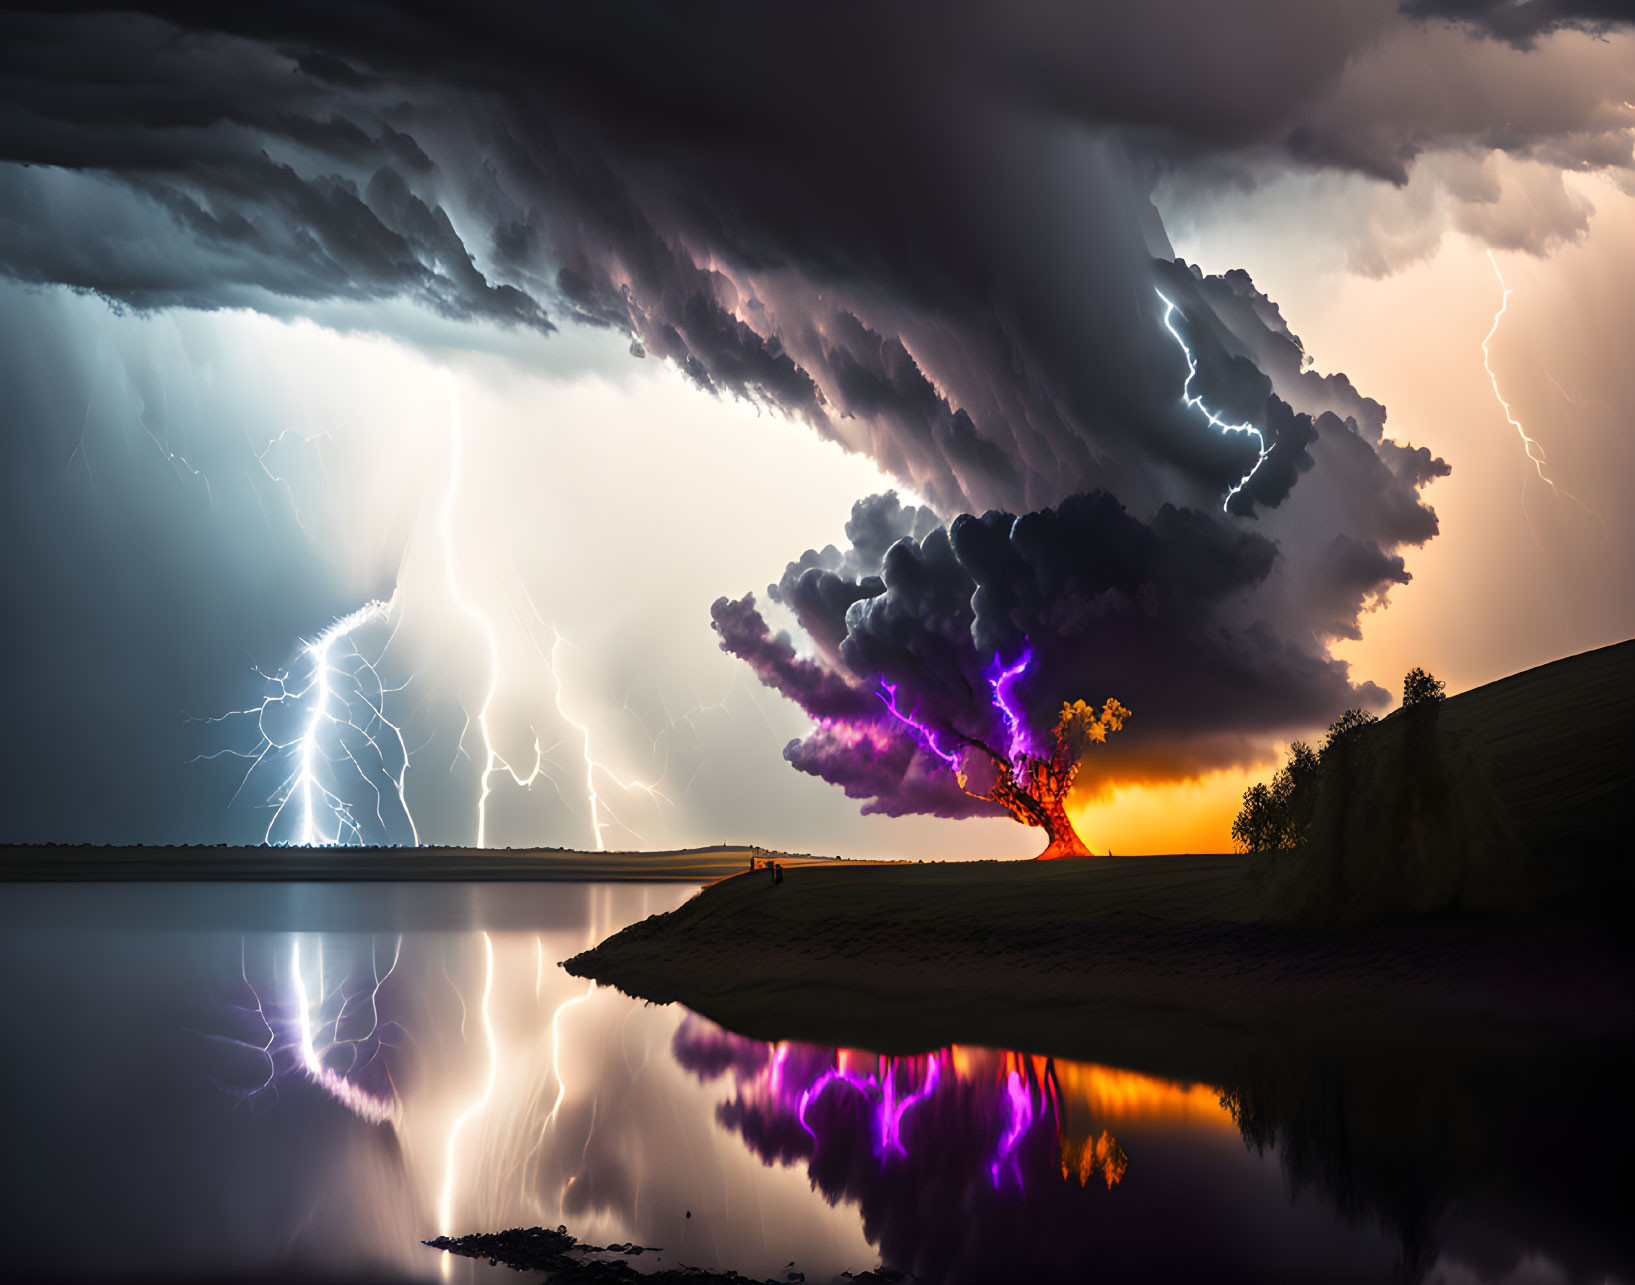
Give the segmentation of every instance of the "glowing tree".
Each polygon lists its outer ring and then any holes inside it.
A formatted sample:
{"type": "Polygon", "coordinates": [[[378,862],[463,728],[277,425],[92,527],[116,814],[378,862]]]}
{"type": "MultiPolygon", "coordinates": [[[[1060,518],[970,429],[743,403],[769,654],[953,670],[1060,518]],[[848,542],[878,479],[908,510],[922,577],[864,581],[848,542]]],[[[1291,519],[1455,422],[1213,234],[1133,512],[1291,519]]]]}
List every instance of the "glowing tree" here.
{"type": "Polygon", "coordinates": [[[1038,859],[1091,855],[1066,812],[1066,798],[1080,770],[1084,753],[1092,743],[1104,743],[1108,734],[1120,729],[1131,713],[1115,699],[1106,700],[1100,712],[1082,700],[1063,706],[1051,738],[1049,749],[1041,755],[1022,751],[1008,759],[981,742],[970,743],[987,754],[994,764],[994,783],[985,793],[969,789],[967,774],[961,768],[957,775],[962,791],[1001,806],[1022,824],[1044,828],[1049,843],[1038,859]]]}
{"type": "Polygon", "coordinates": [[[960,790],[969,797],[997,805],[1023,824],[1044,829],[1048,844],[1038,859],[1092,855],[1067,814],[1066,801],[1090,745],[1105,743],[1108,734],[1119,730],[1131,713],[1118,700],[1109,698],[1099,710],[1082,700],[1063,704],[1045,749],[1034,750],[1024,721],[1006,688],[1026,673],[1033,654],[1025,651],[1019,661],[1007,669],[996,654],[992,668],[985,676],[991,691],[991,702],[1009,739],[1004,752],[984,739],[947,725],[939,731],[913,710],[905,712],[899,704],[897,684],[882,682],[879,698],[901,727],[953,774],[960,790]],[[976,774],[992,776],[987,788],[971,788],[976,774]],[[982,755],[972,773],[972,751],[982,755]],[[952,742],[960,748],[948,750],[944,742],[952,742]]]}

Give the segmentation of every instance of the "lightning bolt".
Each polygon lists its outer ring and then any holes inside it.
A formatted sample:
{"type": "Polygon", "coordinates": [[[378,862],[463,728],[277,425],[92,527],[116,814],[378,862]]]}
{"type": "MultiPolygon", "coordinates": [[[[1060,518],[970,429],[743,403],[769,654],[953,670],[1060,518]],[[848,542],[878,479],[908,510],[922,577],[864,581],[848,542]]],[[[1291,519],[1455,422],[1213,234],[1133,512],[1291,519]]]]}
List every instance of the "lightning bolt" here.
{"type": "Polygon", "coordinates": [[[447,586],[451,598],[460,612],[472,622],[483,637],[488,663],[488,685],[476,719],[484,753],[477,806],[476,847],[486,847],[486,809],[495,772],[504,770],[521,788],[529,788],[543,772],[543,752],[536,734],[534,742],[535,761],[532,769],[525,774],[515,769],[495,748],[489,716],[500,683],[500,659],[495,629],[487,615],[467,597],[461,587],[452,529],[452,518],[460,487],[463,455],[458,402],[450,379],[450,465],[448,483],[439,515],[439,527],[447,586]]]}
{"type": "Polygon", "coordinates": [[[1549,369],[1545,367],[1544,372],[1547,378],[1556,389],[1563,399],[1579,409],[1598,408],[1612,414],[1613,407],[1603,398],[1582,399],[1576,396],[1556,378],[1549,369]]]}
{"type": "Polygon", "coordinates": [[[203,483],[206,491],[208,505],[214,512],[214,502],[213,491],[208,477],[185,457],[171,448],[167,440],[154,431],[147,419],[145,399],[138,413],[138,420],[144,432],[158,451],[165,457],[180,478],[184,472],[203,483]]]}
{"type": "Polygon", "coordinates": [[[1019,711],[1012,709],[1006,698],[1005,685],[1024,673],[1031,663],[1033,657],[1031,649],[1024,649],[1018,660],[1008,668],[1003,665],[999,653],[995,652],[992,666],[986,676],[992,692],[992,704],[1000,712],[1008,733],[1008,755],[1014,767],[1027,748],[1027,733],[1019,711]]]}
{"type": "Polygon", "coordinates": [[[357,1078],[383,1056],[386,1049],[400,1047],[394,1037],[406,1034],[395,1022],[381,1022],[379,991],[395,972],[403,949],[401,935],[385,973],[380,972],[376,943],[371,937],[371,981],[361,989],[351,986],[351,974],[344,974],[333,991],[325,985],[324,937],[318,936],[315,955],[317,992],[308,991],[309,968],[304,960],[301,935],[291,936],[288,960],[288,998],[268,1006],[250,977],[244,937],[240,942],[241,980],[254,1002],[251,1008],[233,1005],[240,1013],[254,1014],[266,1036],[259,1042],[202,1032],[205,1038],[256,1052],[267,1062],[264,1080],[248,1092],[222,1086],[243,1102],[255,1105],[264,1093],[278,1101],[280,1080],[290,1072],[299,1073],[368,1124],[401,1124],[402,1112],[389,1071],[385,1074],[391,1093],[372,1092],[357,1078]],[[367,1003],[368,1021],[363,1030],[356,1019],[367,1003]]]}
{"type": "MultiPolygon", "coordinates": [[[[878,1064],[878,1072],[859,1073],[844,1065],[825,1069],[799,1096],[795,1109],[796,1121],[816,1145],[820,1142],[808,1118],[809,1109],[833,1082],[845,1083],[869,1102],[873,1153],[884,1166],[893,1155],[906,1159],[908,1152],[901,1138],[902,1118],[908,1110],[931,1097],[941,1081],[941,1061],[947,1057],[947,1049],[927,1056],[924,1077],[914,1091],[900,1098],[896,1095],[899,1072],[911,1078],[918,1058],[881,1058],[878,1064]]],[[[781,1065],[774,1060],[774,1072],[781,1065]]],[[[773,1092],[778,1088],[774,1077],[773,1092]]]]}
{"type": "Polygon", "coordinates": [[[229,1035],[206,1031],[196,1032],[205,1040],[246,1050],[260,1055],[266,1063],[266,1073],[261,1083],[249,1089],[241,1089],[211,1077],[216,1087],[236,1098],[239,1105],[249,1105],[254,1109],[262,1094],[270,1092],[272,1102],[278,1101],[276,1047],[278,1035],[257,988],[249,979],[245,940],[241,935],[240,950],[242,983],[253,1001],[253,1008],[234,1003],[233,1009],[242,1014],[254,1014],[266,1036],[259,1043],[229,1035]]]}
{"type": "Polygon", "coordinates": [[[486,963],[484,988],[480,1011],[488,1053],[488,1071],[481,1094],[466,1106],[451,1124],[445,1147],[445,1171],[439,1206],[439,1226],[441,1234],[453,1235],[453,1203],[457,1180],[456,1160],[459,1137],[467,1122],[486,1107],[494,1091],[498,1069],[498,1046],[490,1011],[490,1005],[494,976],[494,951],[491,937],[486,931],[483,935],[486,963]]]}
{"type": "MultiPolygon", "coordinates": [[[[181,454],[172,449],[167,439],[155,431],[148,421],[146,399],[137,392],[137,420],[146,437],[171,466],[179,480],[186,474],[203,483],[209,507],[214,511],[214,497],[209,477],[181,454]]],[[[106,370],[113,362],[104,354],[89,384],[86,407],[76,445],[63,466],[65,475],[76,454],[81,458],[93,488],[95,481],[86,448],[86,440],[96,393],[106,370]]]]}
{"type": "Polygon", "coordinates": [[[597,789],[598,773],[624,792],[643,792],[655,801],[672,802],[658,787],[638,780],[625,780],[604,763],[594,757],[590,728],[573,718],[565,708],[560,650],[566,640],[553,624],[553,641],[549,655],[549,666],[553,682],[556,707],[559,717],[578,733],[581,742],[586,797],[589,804],[593,840],[597,851],[606,851],[605,836],[608,822],[602,819],[603,811],[614,822],[643,842],[642,837],[623,823],[601,797],[597,789]]]}
{"type": "Polygon", "coordinates": [[[336,621],[301,646],[302,678],[296,679],[287,668],[274,675],[256,671],[274,689],[257,704],[203,721],[214,723],[242,717],[255,718],[259,741],[250,752],[226,750],[193,758],[205,762],[225,755],[252,760],[234,799],[268,758],[291,760],[293,767],[268,798],[274,810],[263,837],[269,844],[280,820],[293,805],[298,815],[294,842],[303,846],[326,846],[362,839],[361,823],[330,773],[330,766],[347,763],[374,794],[376,819],[385,830],[384,797],[376,775],[386,781],[409,825],[413,843],[418,844],[418,829],[406,796],[406,776],[411,760],[401,728],[386,713],[386,697],[403,688],[386,686],[375,661],[360,652],[352,636],[367,624],[388,621],[396,610],[397,592],[388,600],[372,600],[336,621]],[[305,715],[293,737],[274,729],[268,719],[285,709],[305,706],[305,715]],[[348,740],[348,732],[362,739],[356,750],[348,740]],[[391,755],[382,744],[397,743],[391,755]]]}
{"type": "MultiPolygon", "coordinates": [[[[999,712],[1006,728],[1008,740],[1007,752],[1014,767],[1027,748],[1027,731],[1020,712],[1012,708],[1006,693],[1006,686],[1028,670],[1033,658],[1032,650],[1025,648],[1014,665],[1006,667],[996,651],[991,666],[985,675],[990,687],[993,707],[999,712]]],[[[876,695],[894,718],[908,728],[914,738],[944,764],[958,773],[962,758],[962,751],[945,751],[939,743],[935,731],[914,717],[918,710],[905,713],[901,709],[898,696],[899,685],[882,681],[876,695]]]]}
{"type": "MultiPolygon", "coordinates": [[[[312,1003],[309,997],[302,965],[300,938],[292,940],[291,969],[298,1008],[300,1063],[307,1076],[360,1118],[374,1124],[397,1123],[400,1113],[396,1098],[388,1099],[371,1094],[355,1081],[331,1067],[317,1047],[312,1003]]],[[[324,1001],[321,941],[318,965],[320,1011],[324,1001]]],[[[337,1029],[346,1011],[345,1002],[335,1021],[337,1029]]],[[[353,1047],[355,1068],[357,1042],[351,1042],[353,1047]]],[[[375,1034],[373,1026],[364,1039],[375,1034]]]]}
{"type": "Polygon", "coordinates": [[[889,684],[882,681],[880,691],[875,693],[893,717],[905,725],[920,743],[951,769],[958,772],[962,754],[957,751],[951,753],[943,750],[938,742],[934,731],[918,721],[911,712],[906,714],[901,711],[898,702],[898,684],[889,684]]]}
{"type": "Polygon", "coordinates": [[[1481,343],[1484,369],[1488,375],[1493,393],[1509,425],[1514,428],[1522,443],[1526,458],[1534,464],[1537,475],[1559,497],[1569,498],[1594,516],[1598,516],[1575,495],[1558,486],[1546,471],[1547,460],[1542,445],[1529,435],[1514,413],[1511,405],[1503,396],[1490,360],[1490,345],[1508,308],[1508,302],[1514,291],[1505,281],[1494,254],[1490,249],[1486,254],[1501,289],[1501,300],[1489,331],[1481,343]]]}
{"type": "Polygon", "coordinates": [[[327,479],[328,475],[319,441],[328,440],[329,434],[322,432],[306,434],[293,429],[285,429],[272,439],[267,444],[256,456],[256,461],[265,476],[276,485],[282,487],[288,497],[298,528],[306,530],[301,507],[289,478],[275,471],[268,461],[268,457],[287,439],[293,437],[313,448],[320,469],[327,479]]]}
{"type": "Polygon", "coordinates": [[[1037,1113],[1034,1105],[1031,1090],[1014,1068],[1007,1073],[1005,1088],[1009,1119],[995,1156],[990,1163],[990,1175],[995,1189],[1000,1185],[1002,1171],[1008,1170],[1021,1186],[1022,1179],[1016,1151],[1022,1137],[1033,1123],[1037,1113]]]}
{"type": "MultiPolygon", "coordinates": [[[[658,777],[663,781],[668,775],[670,760],[669,742],[673,742],[684,725],[697,743],[703,739],[697,723],[705,714],[720,713],[730,721],[736,722],[727,702],[738,682],[739,672],[735,667],[719,701],[707,705],[694,689],[694,704],[679,716],[671,713],[662,691],[656,693],[666,721],[657,733],[653,732],[644,718],[631,704],[628,689],[622,709],[640,723],[655,755],[661,744],[665,746],[664,766],[658,777]]],[[[681,797],[685,800],[705,763],[702,755],[682,788],[681,797]]]]}
{"type": "Polygon", "coordinates": [[[1255,438],[1259,452],[1256,462],[1237,484],[1229,489],[1222,504],[1223,511],[1229,511],[1229,503],[1251,480],[1271,453],[1261,429],[1247,423],[1229,424],[1217,413],[1209,409],[1200,397],[1192,394],[1191,388],[1198,371],[1196,360],[1191,349],[1174,325],[1173,319],[1178,307],[1159,289],[1156,293],[1165,306],[1162,323],[1181,349],[1188,366],[1188,374],[1182,388],[1182,403],[1204,415],[1209,425],[1224,433],[1241,433],[1255,438]]]}

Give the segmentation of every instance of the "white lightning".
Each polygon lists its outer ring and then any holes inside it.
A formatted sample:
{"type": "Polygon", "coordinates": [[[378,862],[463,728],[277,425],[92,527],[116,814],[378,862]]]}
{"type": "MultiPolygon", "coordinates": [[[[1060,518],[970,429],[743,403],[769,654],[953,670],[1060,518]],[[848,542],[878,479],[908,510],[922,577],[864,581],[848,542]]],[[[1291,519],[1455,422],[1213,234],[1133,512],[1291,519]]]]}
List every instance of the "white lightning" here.
{"type": "Polygon", "coordinates": [[[204,761],[227,755],[252,759],[239,790],[267,758],[290,759],[294,765],[269,798],[274,810],[264,833],[264,842],[273,842],[273,831],[292,804],[299,814],[294,842],[304,846],[324,846],[362,840],[362,827],[350,803],[327,781],[329,765],[348,764],[374,794],[376,820],[386,829],[382,792],[374,777],[384,777],[409,825],[413,843],[418,844],[418,831],[406,794],[406,777],[411,759],[402,730],[386,713],[386,697],[402,688],[386,686],[375,661],[360,652],[352,636],[367,624],[388,621],[396,609],[398,595],[371,601],[341,617],[301,647],[299,678],[286,669],[274,675],[256,670],[275,689],[258,704],[205,721],[220,722],[230,718],[254,717],[261,740],[249,753],[229,750],[196,757],[204,761]],[[269,725],[269,716],[305,706],[297,734],[291,737],[269,725]],[[348,743],[347,732],[362,738],[359,749],[348,743]],[[389,754],[382,744],[396,741],[396,750],[389,754]]]}
{"type": "Polygon", "coordinates": [[[160,437],[147,422],[145,402],[138,414],[138,420],[145,433],[157,450],[166,458],[179,477],[185,472],[203,483],[206,491],[208,504],[213,512],[214,506],[213,491],[208,477],[185,457],[171,448],[167,440],[160,437]]]}
{"type": "MultiPolygon", "coordinates": [[[[685,712],[678,716],[671,713],[662,691],[655,692],[666,720],[665,724],[655,733],[640,712],[631,703],[628,689],[622,709],[637,720],[656,754],[661,743],[666,745],[663,769],[659,772],[659,779],[663,780],[668,776],[670,760],[667,738],[673,740],[684,724],[696,742],[703,738],[697,722],[706,714],[720,713],[730,721],[736,722],[727,701],[733,693],[739,679],[739,670],[734,668],[720,700],[706,705],[695,689],[693,705],[685,712]]],[[[705,764],[702,754],[681,790],[681,798],[685,799],[705,764]]]]}
{"type": "Polygon", "coordinates": [[[457,608],[475,625],[483,637],[488,661],[488,686],[476,718],[484,753],[477,807],[476,847],[486,847],[486,805],[492,790],[491,779],[496,771],[505,770],[520,787],[528,788],[543,774],[543,752],[536,734],[534,742],[535,762],[527,774],[518,772],[495,748],[489,716],[500,683],[500,660],[496,632],[488,617],[462,590],[455,556],[452,519],[461,481],[462,447],[459,408],[451,379],[449,384],[450,402],[450,465],[448,481],[440,514],[439,527],[448,591],[457,608]]]}
{"type": "Polygon", "coordinates": [[[448,1133],[445,1150],[445,1172],[439,1207],[439,1230],[442,1235],[453,1235],[453,1202],[456,1183],[456,1161],[459,1136],[467,1122],[487,1105],[494,1091],[498,1070],[498,1047],[490,1012],[490,1002],[494,977],[494,952],[491,938],[486,931],[483,935],[486,959],[485,983],[481,1005],[481,1016],[488,1052],[488,1073],[480,1096],[472,1101],[454,1120],[448,1133]]]}
{"type": "Polygon", "coordinates": [[[1188,365],[1188,374],[1182,388],[1182,401],[1187,407],[1203,414],[1210,426],[1224,433],[1241,433],[1253,437],[1257,443],[1259,454],[1255,464],[1226,494],[1222,507],[1225,512],[1231,501],[1255,475],[1270,453],[1262,429],[1247,423],[1230,424],[1205,405],[1201,398],[1192,394],[1191,386],[1198,372],[1197,363],[1192,351],[1172,322],[1178,306],[1158,289],[1158,296],[1165,306],[1162,323],[1181,349],[1188,365]]]}
{"type": "Polygon", "coordinates": [[[1590,511],[1578,497],[1560,487],[1545,471],[1547,460],[1542,445],[1529,435],[1523,425],[1515,416],[1511,405],[1503,395],[1490,361],[1490,345],[1507,310],[1509,299],[1515,290],[1507,285],[1493,253],[1490,249],[1486,254],[1501,289],[1501,300],[1489,331],[1481,343],[1484,369],[1488,375],[1493,393],[1509,425],[1514,428],[1523,445],[1524,453],[1529,461],[1533,463],[1538,476],[1559,497],[1566,497],[1590,511]]]}
{"type": "MultiPolygon", "coordinates": [[[[292,940],[291,967],[298,1009],[300,1062],[307,1076],[360,1118],[374,1124],[397,1123],[400,1113],[397,1101],[374,1096],[349,1078],[330,1067],[316,1045],[316,1030],[312,1017],[313,1006],[308,993],[302,967],[300,940],[298,936],[292,940]]],[[[321,938],[318,965],[320,1010],[324,1001],[321,938]]],[[[345,1010],[343,1003],[342,1015],[336,1016],[337,1027],[345,1010]]],[[[378,979],[375,986],[376,992],[384,979],[378,979]]]]}
{"type": "Polygon", "coordinates": [[[320,469],[327,481],[328,473],[319,442],[330,438],[326,432],[303,433],[295,429],[284,429],[268,443],[256,456],[256,461],[264,475],[273,483],[283,488],[289,500],[298,528],[306,530],[300,504],[295,495],[294,487],[289,478],[274,470],[267,458],[288,438],[293,437],[313,448],[320,469]]]}
{"type": "Polygon", "coordinates": [[[1544,370],[1546,377],[1556,389],[1563,399],[1573,406],[1581,409],[1592,408],[1598,408],[1611,414],[1613,409],[1610,403],[1601,398],[1581,399],[1575,395],[1556,378],[1546,366],[1544,370]]]}
{"type": "MultiPolygon", "coordinates": [[[[493,622],[462,588],[453,533],[453,514],[459,497],[464,459],[458,401],[450,379],[450,460],[448,480],[438,520],[448,593],[457,608],[474,625],[483,638],[488,662],[488,686],[474,719],[482,746],[477,817],[477,847],[486,847],[486,810],[496,772],[505,772],[520,787],[529,788],[542,776],[556,786],[554,778],[547,772],[546,753],[536,731],[533,743],[534,762],[527,772],[518,771],[495,747],[490,717],[500,684],[501,666],[497,634],[493,622]]],[[[606,831],[611,823],[630,830],[612,810],[597,787],[600,780],[622,791],[644,793],[656,802],[673,802],[658,786],[634,779],[626,780],[594,755],[591,729],[567,712],[560,651],[567,641],[552,624],[553,641],[548,654],[525,627],[524,631],[544,661],[552,677],[556,712],[578,737],[584,769],[584,795],[589,806],[592,838],[597,851],[606,851],[606,831]]],[[[524,585],[523,594],[540,625],[547,623],[524,585]]],[[[639,842],[643,837],[629,830],[639,842]]]]}
{"type": "MultiPolygon", "coordinates": [[[[580,736],[585,774],[585,790],[590,809],[591,828],[596,851],[606,851],[605,834],[608,823],[601,818],[604,811],[613,822],[628,830],[603,800],[597,790],[597,779],[599,774],[623,791],[645,793],[655,801],[672,802],[658,787],[638,780],[625,780],[593,755],[591,734],[588,726],[579,722],[569,715],[564,704],[564,689],[561,674],[560,649],[566,640],[553,624],[553,641],[549,655],[549,665],[554,686],[556,707],[559,715],[580,736]]],[[[642,836],[634,835],[640,841],[642,836]]]]}

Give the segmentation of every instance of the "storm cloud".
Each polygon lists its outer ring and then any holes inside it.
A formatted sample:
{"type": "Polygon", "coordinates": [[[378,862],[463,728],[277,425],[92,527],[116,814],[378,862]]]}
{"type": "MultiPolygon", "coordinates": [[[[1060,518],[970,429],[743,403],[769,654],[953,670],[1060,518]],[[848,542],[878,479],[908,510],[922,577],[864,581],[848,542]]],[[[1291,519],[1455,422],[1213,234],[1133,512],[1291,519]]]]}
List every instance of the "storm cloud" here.
{"type": "MultiPolygon", "coordinates": [[[[566,9],[480,1],[454,12],[370,3],[214,5],[161,0],[122,9],[59,3],[0,16],[0,271],[31,286],[65,286],[127,308],[250,308],[290,316],[327,308],[407,302],[436,315],[549,337],[574,322],[613,328],[702,387],[776,408],[878,464],[927,506],[859,510],[849,550],[808,554],[772,596],[803,625],[811,646],[777,635],[747,599],[716,606],[721,641],[821,723],[790,757],[885,812],[970,807],[902,737],[844,738],[880,722],[875,690],[913,623],[943,629],[960,675],[1026,636],[1044,650],[1034,709],[1067,697],[1117,695],[1137,714],[1107,770],[1179,776],[1254,757],[1272,737],[1383,693],[1354,683],[1326,649],[1408,576],[1402,554],[1438,529],[1418,489],[1448,470],[1430,451],[1387,435],[1385,410],[1339,373],[1321,374],[1272,302],[1242,273],[1209,278],[1177,261],[1150,195],[1156,182],[1243,183],[1290,171],[1327,170],[1402,185],[1428,157],[1501,155],[1561,169],[1631,171],[1632,70],[1588,39],[1610,16],[1589,5],[1257,0],[1248,5],[1053,3],[793,7],[724,0],[679,9],[618,2],[566,9]],[[1192,362],[1204,406],[1259,433],[1224,432],[1180,395],[1192,362]]],[[[1549,245],[1527,221],[1470,216],[1469,230],[1507,246],[1549,245]]]]}
{"type": "Polygon", "coordinates": [[[1404,0],[1403,12],[1419,17],[1438,17],[1479,28],[1496,37],[1518,44],[1527,44],[1541,34],[1565,28],[1601,33],[1635,24],[1635,16],[1623,0],[1404,0]]]}
{"type": "MultiPolygon", "coordinates": [[[[1236,183],[1288,168],[1332,168],[1402,184],[1426,154],[1498,152],[1572,168],[1631,168],[1630,61],[1584,52],[1609,16],[1592,5],[1352,1],[1322,6],[1267,0],[1226,10],[1187,3],[777,7],[722,0],[679,13],[626,3],[549,10],[485,0],[454,15],[377,4],[207,6],[162,0],[112,14],[95,5],[50,6],[4,18],[0,272],[99,293],[125,306],[253,307],[290,313],[328,302],[407,298],[440,315],[546,331],[568,317],[616,327],[703,386],[773,404],[876,460],[943,512],[1038,508],[1098,486],[1144,507],[1170,499],[1202,504],[1242,473],[1241,455],[1189,424],[1173,399],[1173,355],[1150,342],[1158,316],[1148,259],[1173,257],[1146,190],[1163,173],[1236,183]],[[1547,42],[1524,53],[1484,39],[1482,31],[1515,21],[1547,42]],[[1180,470],[1189,492],[1151,485],[1152,467],[1180,470]]],[[[1469,188],[1465,228],[1498,244],[1543,247],[1555,233],[1490,209],[1492,195],[1469,188]]]]}

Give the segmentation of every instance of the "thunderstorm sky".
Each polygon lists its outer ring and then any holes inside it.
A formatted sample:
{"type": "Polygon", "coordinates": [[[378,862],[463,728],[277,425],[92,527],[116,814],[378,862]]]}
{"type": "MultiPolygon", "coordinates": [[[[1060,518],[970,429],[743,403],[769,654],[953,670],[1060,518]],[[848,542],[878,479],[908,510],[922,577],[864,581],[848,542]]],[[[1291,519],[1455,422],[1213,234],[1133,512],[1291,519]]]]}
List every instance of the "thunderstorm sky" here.
{"type": "Polygon", "coordinates": [[[1425,664],[1456,690],[1635,633],[1635,524],[1624,495],[1635,468],[1635,34],[1607,4],[1365,0],[1221,5],[1149,4],[765,7],[604,5],[573,17],[483,2],[456,25],[372,5],[45,7],[0,15],[0,375],[7,393],[0,462],[6,712],[0,840],[71,842],[245,842],[302,837],[298,761],[260,738],[298,747],[311,696],[246,716],[311,664],[301,647],[373,599],[385,608],[333,645],[353,714],[388,750],[378,767],[343,729],[326,738],[317,837],[510,845],[669,847],[729,841],[869,856],[1030,856],[1037,842],[1004,819],[951,820],[914,771],[869,779],[836,762],[810,717],[824,697],[783,677],[744,610],[712,620],[712,602],[743,600],[817,666],[894,645],[971,587],[936,570],[849,615],[795,573],[817,566],[837,593],[878,570],[884,544],[968,512],[1049,513],[1076,494],[1109,492],[1128,524],[1068,522],[984,590],[978,631],[1054,631],[1040,653],[1088,699],[1119,695],[1136,715],[1079,804],[1091,847],[1121,851],[1221,850],[1234,800],[1281,746],[1357,702],[1384,709],[1408,666],[1425,664]],[[1206,402],[1278,442],[1261,464],[1180,400],[1186,371],[1157,290],[1184,313],[1206,402]],[[1087,542],[1116,561],[1149,550],[1157,608],[1071,588],[1087,542]],[[855,501],[894,490],[919,516],[871,508],[848,529],[855,501]],[[1069,586],[1045,611],[1015,577],[1069,586]]]}

